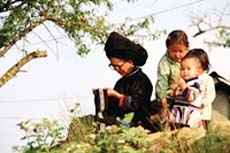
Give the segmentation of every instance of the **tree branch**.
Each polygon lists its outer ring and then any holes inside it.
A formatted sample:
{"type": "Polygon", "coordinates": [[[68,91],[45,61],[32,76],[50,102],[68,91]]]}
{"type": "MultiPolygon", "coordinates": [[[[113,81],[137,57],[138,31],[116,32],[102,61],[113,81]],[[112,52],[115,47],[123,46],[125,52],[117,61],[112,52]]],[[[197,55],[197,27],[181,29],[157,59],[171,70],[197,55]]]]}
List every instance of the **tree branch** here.
{"type": "Polygon", "coordinates": [[[44,19],[41,19],[36,22],[35,22],[30,26],[20,33],[19,35],[15,36],[15,38],[10,42],[6,45],[5,46],[1,51],[0,49],[0,57],[4,56],[5,53],[19,40],[34,29],[35,28],[41,24],[46,20],[46,18],[42,18],[44,19]]]}
{"type": "Polygon", "coordinates": [[[223,20],[225,16],[230,16],[227,14],[228,10],[228,6],[222,9],[224,10],[218,11],[216,10],[208,12],[202,16],[200,16],[200,14],[195,16],[193,12],[192,21],[192,26],[196,27],[198,31],[192,36],[195,37],[196,37],[210,31],[221,29],[225,29],[229,30],[230,28],[230,26],[224,24],[223,20]]]}
{"type": "Polygon", "coordinates": [[[47,56],[47,52],[45,51],[37,51],[33,52],[24,57],[12,67],[0,78],[0,87],[1,87],[12,78],[20,71],[21,67],[22,67],[27,63],[33,59],[38,58],[46,57],[47,56]]]}
{"type": "Polygon", "coordinates": [[[203,30],[198,28],[199,29],[198,32],[193,35],[193,37],[196,37],[200,35],[209,31],[220,29],[229,29],[230,31],[230,26],[224,25],[219,25],[217,26],[208,28],[203,30]]]}
{"type": "Polygon", "coordinates": [[[4,2],[6,3],[2,2],[3,3],[1,7],[0,8],[0,13],[9,11],[10,10],[16,9],[22,6],[26,3],[26,0],[7,0],[9,1],[4,2]]]}

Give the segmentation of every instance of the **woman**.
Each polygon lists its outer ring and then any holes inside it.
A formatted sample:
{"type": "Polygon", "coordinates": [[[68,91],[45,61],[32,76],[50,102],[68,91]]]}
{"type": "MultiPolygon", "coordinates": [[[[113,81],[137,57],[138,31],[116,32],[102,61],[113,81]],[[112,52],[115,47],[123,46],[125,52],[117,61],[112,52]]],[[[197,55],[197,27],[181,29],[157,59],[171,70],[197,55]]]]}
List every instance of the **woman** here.
{"type": "Polygon", "coordinates": [[[105,49],[106,55],[110,62],[109,67],[116,71],[122,76],[115,84],[114,89],[108,88],[104,88],[107,92],[109,106],[107,112],[108,115],[117,118],[123,119],[125,114],[130,112],[134,112],[134,115],[131,121],[130,126],[136,126],[140,125],[147,129],[152,131],[153,129],[151,125],[148,121],[148,118],[151,106],[150,100],[153,88],[152,84],[150,80],[145,73],[141,70],[140,66],[144,65],[146,61],[148,56],[146,50],[141,46],[131,41],[127,38],[113,31],[109,36],[105,45],[105,49]]]}

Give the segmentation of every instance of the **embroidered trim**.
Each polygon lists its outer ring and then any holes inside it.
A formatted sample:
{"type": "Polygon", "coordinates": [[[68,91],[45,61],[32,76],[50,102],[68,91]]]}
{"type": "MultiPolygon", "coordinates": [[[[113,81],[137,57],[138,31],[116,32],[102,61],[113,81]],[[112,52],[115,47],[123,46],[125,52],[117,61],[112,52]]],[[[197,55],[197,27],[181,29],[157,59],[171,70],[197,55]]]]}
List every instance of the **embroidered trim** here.
{"type": "Polygon", "coordinates": [[[125,95],[122,95],[119,100],[119,105],[117,106],[122,107],[124,103],[125,95]]]}

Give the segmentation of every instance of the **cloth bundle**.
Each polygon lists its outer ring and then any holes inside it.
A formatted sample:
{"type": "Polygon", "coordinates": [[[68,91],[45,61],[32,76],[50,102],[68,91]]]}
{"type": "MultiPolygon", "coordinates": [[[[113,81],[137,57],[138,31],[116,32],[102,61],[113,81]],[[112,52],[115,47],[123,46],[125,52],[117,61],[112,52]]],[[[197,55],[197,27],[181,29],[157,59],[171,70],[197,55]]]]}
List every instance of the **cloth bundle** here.
{"type": "Polygon", "coordinates": [[[116,122],[116,117],[112,116],[110,116],[108,115],[109,105],[107,93],[106,89],[102,89],[101,88],[97,89],[94,93],[95,111],[95,120],[99,122],[100,122],[100,131],[103,131],[105,129],[106,125],[109,125],[116,124],[117,120],[116,122]]]}

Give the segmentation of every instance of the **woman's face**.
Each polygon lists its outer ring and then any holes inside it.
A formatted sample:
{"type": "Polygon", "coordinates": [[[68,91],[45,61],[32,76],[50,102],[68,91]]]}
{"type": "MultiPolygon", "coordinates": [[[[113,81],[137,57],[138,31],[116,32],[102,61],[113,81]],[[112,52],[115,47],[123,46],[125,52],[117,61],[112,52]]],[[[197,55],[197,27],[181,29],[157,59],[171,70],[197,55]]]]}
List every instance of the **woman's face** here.
{"type": "Polygon", "coordinates": [[[168,46],[168,53],[171,59],[177,62],[181,62],[181,60],[185,55],[188,51],[188,47],[182,44],[170,44],[172,45],[168,46]]]}
{"type": "Polygon", "coordinates": [[[135,66],[134,65],[133,61],[131,60],[126,60],[115,57],[111,57],[110,60],[111,63],[109,65],[110,68],[116,70],[120,75],[125,76],[130,74],[135,66]]]}

